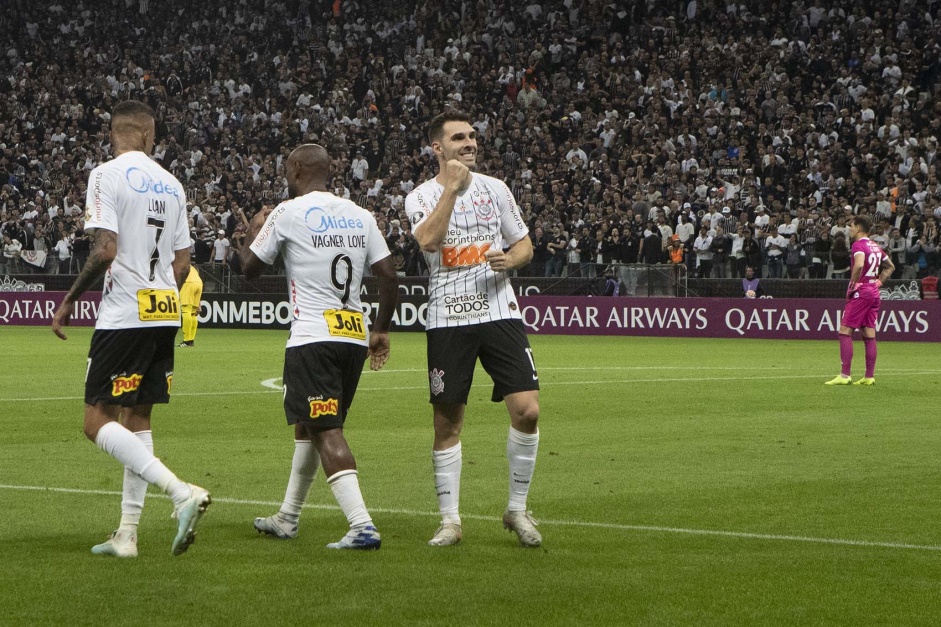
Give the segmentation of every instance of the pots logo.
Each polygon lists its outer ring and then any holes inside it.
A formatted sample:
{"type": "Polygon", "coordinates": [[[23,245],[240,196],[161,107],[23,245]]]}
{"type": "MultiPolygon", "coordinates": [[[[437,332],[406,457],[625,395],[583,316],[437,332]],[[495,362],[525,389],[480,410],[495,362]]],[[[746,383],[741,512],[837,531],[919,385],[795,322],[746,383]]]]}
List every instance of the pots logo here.
{"type": "Polygon", "coordinates": [[[336,416],[338,413],[338,399],[329,398],[324,400],[310,400],[310,418],[315,419],[325,415],[336,416]]]}
{"type": "Polygon", "coordinates": [[[494,204],[489,192],[483,192],[475,191],[473,195],[473,202],[475,214],[479,219],[488,221],[494,218],[495,212],[494,204]]]}
{"type": "Polygon", "coordinates": [[[490,243],[479,245],[469,245],[461,247],[442,247],[441,254],[442,265],[449,268],[454,267],[474,266],[486,262],[485,253],[490,249],[491,245],[490,243]]]}
{"type": "Polygon", "coordinates": [[[129,376],[116,377],[112,382],[112,396],[117,397],[130,392],[138,391],[143,376],[139,374],[133,374],[129,376]]]}

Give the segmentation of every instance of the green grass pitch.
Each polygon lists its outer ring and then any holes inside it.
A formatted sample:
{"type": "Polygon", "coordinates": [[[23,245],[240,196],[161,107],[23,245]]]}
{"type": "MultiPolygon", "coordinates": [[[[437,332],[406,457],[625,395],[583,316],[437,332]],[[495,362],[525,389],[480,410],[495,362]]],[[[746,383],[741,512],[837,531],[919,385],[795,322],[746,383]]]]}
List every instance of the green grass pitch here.
{"type": "MultiPolygon", "coordinates": [[[[478,368],[463,436],[463,545],[440,550],[425,545],[437,525],[430,457],[432,437],[422,334],[392,334],[393,354],[384,372],[364,374],[346,431],[359,465],[363,494],[384,539],[380,552],[330,552],[324,545],[343,535],[347,526],[320,474],[295,541],[281,542],[256,535],[251,519],[277,511],[287,479],[294,442],[282,414],[280,393],[262,384],[281,376],[284,332],[200,330],[195,349],[177,350],[173,402],[154,411],[155,452],[182,478],[208,487],[215,499],[188,554],[171,557],[171,503],[151,489],[140,528],[140,558],[119,561],[89,554],[118,523],[122,469],[81,435],[82,387],[90,329],[72,329],[66,343],[44,328],[2,328],[0,334],[0,625],[807,625],[936,625],[941,614],[941,434],[938,405],[941,364],[937,344],[881,343],[875,388],[822,386],[839,371],[837,342],[531,337],[542,386],[541,445],[529,503],[546,541],[540,550],[521,550],[498,521],[507,500],[505,445],[508,423],[503,404],[489,403],[489,379],[478,368]]],[[[854,377],[862,376],[862,343],[857,341],[854,377]]]]}

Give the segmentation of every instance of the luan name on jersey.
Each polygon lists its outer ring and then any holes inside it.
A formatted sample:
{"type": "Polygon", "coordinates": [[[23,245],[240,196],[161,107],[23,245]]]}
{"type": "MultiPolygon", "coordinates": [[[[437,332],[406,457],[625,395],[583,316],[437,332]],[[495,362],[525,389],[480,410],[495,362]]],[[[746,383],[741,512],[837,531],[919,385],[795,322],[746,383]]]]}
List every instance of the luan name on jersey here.
{"type": "Polygon", "coordinates": [[[190,248],[185,195],[181,182],[142,152],[131,150],[91,170],[86,197],[85,229],[107,229],[119,234],[117,255],[105,275],[103,295],[96,328],[109,330],[158,326],[180,326],[179,297],[171,265],[177,251],[190,248]]]}

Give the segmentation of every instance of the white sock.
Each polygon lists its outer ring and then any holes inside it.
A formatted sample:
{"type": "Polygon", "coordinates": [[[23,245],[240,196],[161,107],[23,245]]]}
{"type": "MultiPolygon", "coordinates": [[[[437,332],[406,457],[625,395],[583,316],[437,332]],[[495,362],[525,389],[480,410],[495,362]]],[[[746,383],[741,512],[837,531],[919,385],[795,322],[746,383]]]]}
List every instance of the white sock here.
{"type": "Polygon", "coordinates": [[[348,521],[351,528],[372,524],[372,520],[365,506],[358,482],[358,474],[356,470],[344,470],[336,473],[326,480],[348,521]]]}
{"type": "Polygon", "coordinates": [[[295,449],[292,464],[292,468],[283,503],[279,512],[282,518],[296,524],[318,469],[320,461],[319,452],[310,440],[295,440],[295,449]]]}
{"type": "Polygon", "coordinates": [[[170,496],[178,507],[192,494],[189,485],[181,481],[158,459],[148,450],[145,444],[121,424],[112,420],[100,428],[95,441],[98,447],[113,457],[149,484],[154,484],[170,496]]]}
{"type": "Polygon", "coordinates": [[[433,460],[435,485],[442,522],[460,524],[459,506],[460,483],[462,464],[462,448],[459,441],[455,446],[441,451],[433,451],[433,460]]]}
{"type": "MultiPolygon", "coordinates": [[[[122,500],[121,505],[121,519],[119,530],[133,532],[137,529],[144,504],[148,483],[129,469],[125,467],[124,471],[122,500]]],[[[154,449],[152,431],[146,430],[133,433],[147,448],[152,455],[154,449]]]]}
{"type": "Polygon", "coordinates": [[[509,464],[509,511],[525,511],[527,498],[534,471],[539,439],[538,429],[535,434],[527,434],[510,427],[507,445],[507,456],[509,464]]]}

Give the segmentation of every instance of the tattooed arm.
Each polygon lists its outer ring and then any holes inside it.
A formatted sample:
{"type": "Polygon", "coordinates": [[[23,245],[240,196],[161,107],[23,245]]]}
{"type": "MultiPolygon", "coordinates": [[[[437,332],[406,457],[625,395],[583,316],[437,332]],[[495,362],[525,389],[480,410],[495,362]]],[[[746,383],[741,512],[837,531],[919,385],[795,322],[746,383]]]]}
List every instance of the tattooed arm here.
{"type": "Polygon", "coordinates": [[[117,233],[104,229],[94,229],[86,232],[92,240],[90,254],[84,266],[53,317],[52,327],[53,332],[63,340],[67,338],[62,330],[62,326],[68,326],[74,307],[75,303],[81,295],[98,281],[113,261],[117,253],[117,233]]]}

